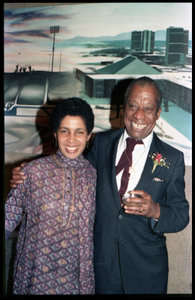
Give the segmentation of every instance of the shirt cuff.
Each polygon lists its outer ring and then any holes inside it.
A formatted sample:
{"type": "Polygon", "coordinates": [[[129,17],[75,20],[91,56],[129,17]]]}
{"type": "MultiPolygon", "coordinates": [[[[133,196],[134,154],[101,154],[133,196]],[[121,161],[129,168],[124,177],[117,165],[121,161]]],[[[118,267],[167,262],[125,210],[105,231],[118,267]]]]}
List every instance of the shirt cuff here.
{"type": "Polygon", "coordinates": [[[151,228],[154,229],[158,221],[156,219],[152,218],[151,219],[151,228]]]}

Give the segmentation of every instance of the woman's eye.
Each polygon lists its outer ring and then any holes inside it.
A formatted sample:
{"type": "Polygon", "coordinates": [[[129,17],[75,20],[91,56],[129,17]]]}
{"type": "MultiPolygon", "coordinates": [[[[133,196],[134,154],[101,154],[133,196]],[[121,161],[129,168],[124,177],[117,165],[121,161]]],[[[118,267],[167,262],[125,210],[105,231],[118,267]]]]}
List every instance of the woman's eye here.
{"type": "Polygon", "coordinates": [[[67,133],[67,130],[61,130],[60,133],[65,134],[63,133],[67,133]]]}

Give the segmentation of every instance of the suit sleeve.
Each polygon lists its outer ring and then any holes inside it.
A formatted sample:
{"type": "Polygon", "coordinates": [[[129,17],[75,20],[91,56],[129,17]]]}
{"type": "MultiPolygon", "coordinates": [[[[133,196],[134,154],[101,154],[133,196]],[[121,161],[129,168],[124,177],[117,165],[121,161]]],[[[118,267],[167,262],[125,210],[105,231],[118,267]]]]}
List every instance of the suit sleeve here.
{"type": "Polygon", "coordinates": [[[93,165],[96,170],[97,168],[97,160],[98,144],[98,140],[99,134],[97,133],[93,142],[93,145],[90,151],[86,156],[85,158],[93,165]]]}
{"type": "MultiPolygon", "coordinates": [[[[184,178],[185,168],[183,156],[183,152],[182,154],[181,151],[175,165],[170,181],[165,192],[166,196],[166,204],[160,204],[160,211],[161,209],[159,220],[153,230],[151,226],[151,229],[158,234],[163,233],[172,233],[177,232],[182,230],[186,227],[189,222],[189,206],[188,202],[185,198],[185,191],[184,193],[185,185],[184,178]]],[[[151,218],[150,221],[151,223],[151,218]]]]}

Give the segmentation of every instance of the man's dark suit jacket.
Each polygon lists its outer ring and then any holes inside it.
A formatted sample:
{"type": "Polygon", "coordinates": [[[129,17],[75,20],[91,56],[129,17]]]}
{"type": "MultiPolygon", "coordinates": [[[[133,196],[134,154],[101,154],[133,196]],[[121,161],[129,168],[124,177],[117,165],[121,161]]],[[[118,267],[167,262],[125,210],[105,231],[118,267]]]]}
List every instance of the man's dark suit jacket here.
{"type": "Polygon", "coordinates": [[[105,294],[109,284],[110,276],[113,272],[114,263],[116,260],[118,248],[124,293],[129,294],[164,294],[167,290],[168,266],[168,259],[164,233],[171,233],[183,230],[187,225],[189,221],[189,206],[184,194],[184,175],[185,169],[183,157],[183,153],[163,142],[155,134],[148,154],[159,153],[170,163],[169,169],[158,165],[152,174],[153,161],[148,155],[142,175],[135,189],[142,190],[150,194],[154,202],[159,203],[161,211],[159,220],[153,230],[150,218],[128,214],[124,213],[121,207],[116,181],[115,162],[117,146],[124,129],[120,130],[100,133],[96,135],[93,146],[87,157],[97,170],[96,218],[95,223],[95,235],[94,258],[96,289],[96,293],[105,294]]]}

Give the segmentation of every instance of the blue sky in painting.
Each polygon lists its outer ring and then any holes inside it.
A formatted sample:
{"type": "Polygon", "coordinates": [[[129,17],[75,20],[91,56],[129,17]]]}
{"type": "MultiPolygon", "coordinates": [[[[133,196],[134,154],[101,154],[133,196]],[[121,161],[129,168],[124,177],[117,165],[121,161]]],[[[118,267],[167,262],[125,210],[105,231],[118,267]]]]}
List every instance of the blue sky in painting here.
{"type": "Polygon", "coordinates": [[[93,4],[86,4],[54,6],[45,7],[8,10],[4,10],[4,27],[5,71],[12,71],[16,63],[27,64],[27,60],[30,56],[32,64],[36,65],[36,69],[45,69],[48,64],[48,55],[51,51],[52,47],[53,36],[50,32],[50,26],[60,25],[60,31],[56,36],[56,47],[58,47],[58,52],[65,52],[64,40],[77,36],[96,37],[108,35],[113,36],[125,32],[130,32],[134,30],[166,30],[169,26],[182,27],[191,32],[191,27],[192,7],[191,3],[95,3],[93,4]]]}

